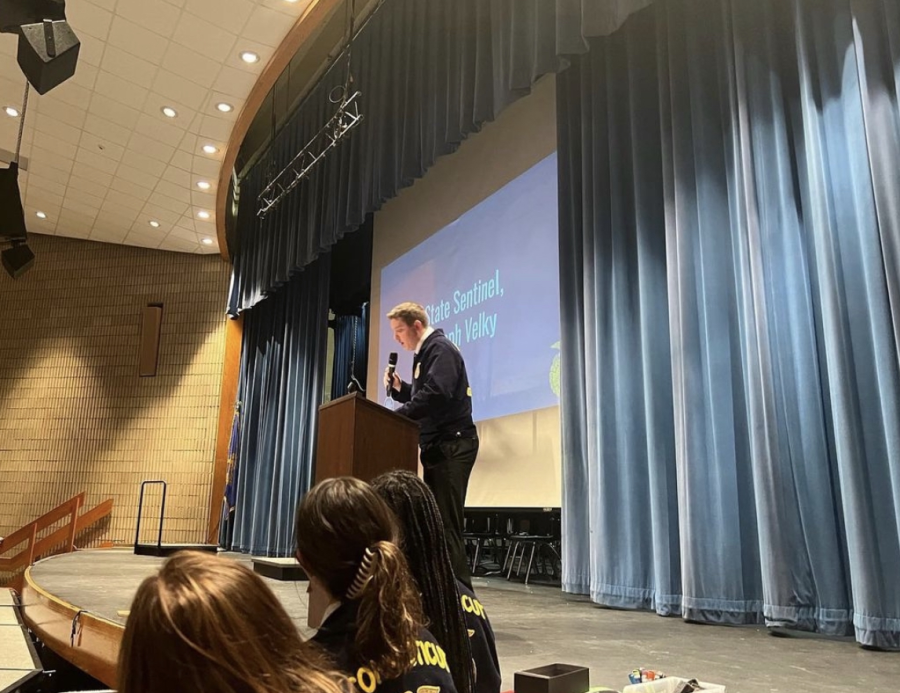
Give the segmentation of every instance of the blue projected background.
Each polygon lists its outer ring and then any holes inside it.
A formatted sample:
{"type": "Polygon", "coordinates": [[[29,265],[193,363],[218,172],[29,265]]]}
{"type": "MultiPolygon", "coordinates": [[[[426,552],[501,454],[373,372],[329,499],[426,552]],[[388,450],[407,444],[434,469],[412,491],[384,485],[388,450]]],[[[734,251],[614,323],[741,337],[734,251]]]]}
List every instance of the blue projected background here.
{"type": "MultiPolygon", "coordinates": [[[[442,328],[463,352],[473,393],[473,408],[476,421],[558,405],[559,319],[557,156],[552,154],[381,271],[381,304],[383,314],[396,304],[412,299],[426,307],[433,327],[442,328]]],[[[399,352],[398,372],[405,381],[411,380],[412,354],[399,348],[387,324],[380,327],[379,362],[385,364],[391,351],[399,352]]]]}

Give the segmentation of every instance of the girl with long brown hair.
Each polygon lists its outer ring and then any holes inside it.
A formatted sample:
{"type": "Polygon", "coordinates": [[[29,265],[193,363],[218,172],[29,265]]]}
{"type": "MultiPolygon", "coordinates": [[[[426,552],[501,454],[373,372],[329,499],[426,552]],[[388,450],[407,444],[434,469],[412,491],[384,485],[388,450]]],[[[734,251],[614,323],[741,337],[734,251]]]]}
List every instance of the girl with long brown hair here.
{"type": "Polygon", "coordinates": [[[359,480],[346,477],[326,480],[315,486],[300,501],[296,520],[297,559],[310,578],[310,601],[327,601],[323,620],[313,640],[329,653],[338,669],[346,673],[363,693],[387,693],[423,690],[434,693],[472,693],[471,687],[459,688],[454,682],[445,652],[424,626],[420,596],[398,543],[397,523],[391,511],[369,485],[359,480]]]}
{"type": "Polygon", "coordinates": [[[346,693],[346,682],[341,675],[329,671],[319,651],[303,643],[295,626],[276,597],[259,576],[238,562],[199,552],[181,552],[167,560],[157,575],[149,577],[140,585],[131,607],[119,655],[118,693],[175,693],[179,691],[202,691],[206,693],[346,693]]]}

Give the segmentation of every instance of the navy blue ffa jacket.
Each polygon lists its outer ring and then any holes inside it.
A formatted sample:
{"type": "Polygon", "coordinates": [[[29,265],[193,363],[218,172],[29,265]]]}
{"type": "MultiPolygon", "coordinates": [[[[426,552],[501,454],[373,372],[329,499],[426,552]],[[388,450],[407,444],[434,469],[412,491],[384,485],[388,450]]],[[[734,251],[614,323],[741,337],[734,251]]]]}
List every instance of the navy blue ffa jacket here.
{"type": "Polygon", "coordinates": [[[483,607],[477,598],[474,592],[461,582],[457,581],[459,595],[470,638],[470,645],[476,669],[476,693],[499,693],[501,686],[501,674],[493,630],[483,607]]]}
{"type": "Polygon", "coordinates": [[[343,603],[326,619],[312,640],[329,655],[336,669],[346,674],[357,689],[363,693],[403,693],[420,691],[424,693],[457,693],[447,662],[446,654],[428,630],[422,629],[417,640],[417,657],[409,671],[395,679],[383,680],[355,650],[356,625],[358,601],[343,603]]]}
{"type": "Polygon", "coordinates": [[[471,393],[464,362],[461,353],[454,343],[447,338],[442,329],[436,329],[424,342],[413,360],[413,383],[401,382],[401,391],[393,393],[394,399],[403,404],[396,412],[419,423],[420,430],[420,445],[424,448],[434,444],[460,437],[476,438],[476,430],[472,417],[471,393]]]}

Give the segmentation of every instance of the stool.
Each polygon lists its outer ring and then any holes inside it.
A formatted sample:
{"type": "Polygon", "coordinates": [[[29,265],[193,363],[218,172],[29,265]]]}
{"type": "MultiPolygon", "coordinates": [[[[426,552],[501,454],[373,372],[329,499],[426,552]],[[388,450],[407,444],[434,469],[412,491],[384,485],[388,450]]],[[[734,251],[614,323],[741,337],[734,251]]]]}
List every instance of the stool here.
{"type": "Polygon", "coordinates": [[[471,571],[474,574],[478,566],[482,548],[485,541],[494,537],[494,533],[472,533],[466,536],[469,541],[474,542],[474,553],[471,565],[471,571]]]}
{"type": "Polygon", "coordinates": [[[516,569],[516,577],[519,577],[526,552],[530,552],[525,574],[525,584],[528,585],[536,553],[542,548],[548,549],[556,560],[559,560],[559,554],[553,545],[555,541],[554,537],[547,535],[522,535],[510,537],[510,542],[502,569],[507,572],[507,580],[511,580],[514,566],[518,555],[518,565],[516,569]]]}
{"type": "Polygon", "coordinates": [[[463,534],[468,556],[471,560],[470,569],[473,575],[477,572],[489,551],[499,566],[499,551],[498,542],[502,543],[507,534],[501,530],[500,512],[488,513],[482,513],[467,515],[465,519],[466,529],[463,534]]]}
{"type": "Polygon", "coordinates": [[[464,534],[464,539],[468,546],[473,548],[470,568],[473,575],[481,565],[483,558],[483,553],[486,553],[489,549],[493,551],[495,559],[498,551],[497,541],[502,542],[505,536],[492,532],[486,532],[480,533],[472,532],[464,534]]]}

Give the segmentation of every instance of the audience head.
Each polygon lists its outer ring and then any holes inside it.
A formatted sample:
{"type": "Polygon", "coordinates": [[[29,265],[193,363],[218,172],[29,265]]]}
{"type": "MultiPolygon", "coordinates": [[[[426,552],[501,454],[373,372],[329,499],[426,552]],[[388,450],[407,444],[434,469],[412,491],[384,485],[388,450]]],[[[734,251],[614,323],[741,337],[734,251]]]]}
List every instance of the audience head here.
{"type": "Polygon", "coordinates": [[[139,587],[129,614],[119,656],[119,693],[170,693],[181,690],[201,690],[206,693],[341,693],[343,689],[336,674],[328,673],[316,651],[304,645],[295,626],[276,597],[260,577],[239,562],[200,552],[182,552],[167,560],[158,574],[147,578],[139,587]]]}
{"type": "Polygon", "coordinates": [[[398,544],[398,528],[393,513],[368,484],[353,478],[346,477],[326,480],[318,484],[301,499],[296,518],[297,558],[309,575],[320,583],[335,600],[358,603],[355,655],[360,661],[371,662],[383,678],[394,678],[408,671],[417,655],[416,640],[423,621],[420,597],[398,544]]]}
{"type": "Polygon", "coordinates": [[[431,630],[446,651],[458,692],[463,693],[473,689],[474,677],[468,631],[460,603],[460,598],[448,548],[446,543],[442,519],[435,499],[430,489],[420,478],[411,472],[397,470],[382,475],[373,480],[372,487],[391,509],[399,521],[402,535],[401,547],[422,595],[423,609],[431,630]]]}

